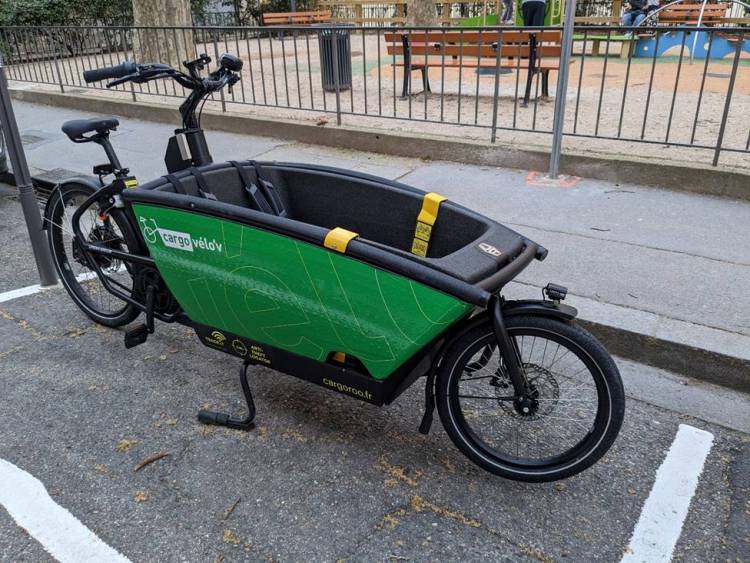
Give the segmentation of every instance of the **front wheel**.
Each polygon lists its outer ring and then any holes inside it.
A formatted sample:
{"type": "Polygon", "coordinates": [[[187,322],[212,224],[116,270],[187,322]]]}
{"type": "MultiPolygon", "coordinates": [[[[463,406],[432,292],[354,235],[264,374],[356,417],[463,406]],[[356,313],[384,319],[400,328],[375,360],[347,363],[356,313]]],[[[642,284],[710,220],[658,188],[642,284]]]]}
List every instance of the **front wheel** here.
{"type": "Polygon", "coordinates": [[[459,338],[447,352],[439,368],[436,383],[437,406],[443,425],[455,445],[476,464],[493,473],[513,480],[533,482],[553,481],[574,475],[593,465],[612,445],[622,424],[625,406],[624,390],[617,367],[608,352],[590,333],[575,325],[540,316],[512,316],[505,319],[508,332],[519,354],[531,393],[531,408],[514,400],[514,390],[504,362],[498,350],[491,322],[484,323],[459,338]]]}

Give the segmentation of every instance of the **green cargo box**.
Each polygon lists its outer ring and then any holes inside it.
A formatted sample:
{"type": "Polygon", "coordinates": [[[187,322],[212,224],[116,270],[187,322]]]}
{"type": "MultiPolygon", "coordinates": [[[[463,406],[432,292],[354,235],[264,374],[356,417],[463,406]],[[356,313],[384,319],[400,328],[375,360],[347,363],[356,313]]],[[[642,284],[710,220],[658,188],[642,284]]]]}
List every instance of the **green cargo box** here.
{"type": "MultiPolygon", "coordinates": [[[[288,212],[288,218],[259,213],[240,205],[246,192],[234,167],[224,164],[202,169],[204,177],[211,185],[218,200],[187,198],[175,192],[174,185],[162,179],[122,194],[131,205],[149,252],[167,286],[193,324],[214,328],[224,336],[203,335],[204,343],[229,348],[234,345],[224,332],[323,363],[342,352],[362,365],[369,377],[384,380],[474,309],[482,292],[474,284],[498,271],[522,250],[525,240],[515,232],[452,202],[444,201],[431,236],[428,256],[420,257],[410,253],[424,193],[405,185],[334,169],[278,163],[263,163],[258,170],[272,183],[288,212]],[[338,227],[358,234],[343,254],[325,246],[326,235],[338,227]]],[[[184,174],[180,186],[188,195],[199,190],[193,175],[184,174]]],[[[240,356],[251,353],[251,345],[241,339],[233,352],[240,356]]]]}

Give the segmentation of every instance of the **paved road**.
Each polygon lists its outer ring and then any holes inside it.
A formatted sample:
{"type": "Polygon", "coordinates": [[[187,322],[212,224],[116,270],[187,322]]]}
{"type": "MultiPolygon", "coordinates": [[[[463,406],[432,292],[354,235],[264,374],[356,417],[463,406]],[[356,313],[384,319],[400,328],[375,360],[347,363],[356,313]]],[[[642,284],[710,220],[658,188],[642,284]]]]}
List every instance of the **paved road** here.
{"type": "MultiPolygon", "coordinates": [[[[556,484],[526,485],[495,478],[474,467],[453,446],[437,421],[428,437],[418,434],[422,393],[416,385],[391,406],[381,410],[263,368],[252,368],[252,383],[258,408],[257,429],[249,433],[200,426],[195,419],[197,409],[238,410],[237,361],[202,347],[185,327],[163,325],[146,345],[127,351],[122,347],[122,333],[92,325],[59,289],[0,303],[0,457],[40,479],[55,502],[68,510],[97,536],[133,561],[355,561],[359,560],[618,561],[624,552],[680,424],[710,431],[715,437],[674,553],[674,561],[746,561],[750,536],[747,514],[750,498],[750,403],[746,396],[619,359],[629,399],[624,429],[610,453],[586,473],[556,484]],[[136,472],[135,465],[161,451],[170,454],[136,472]]],[[[449,195],[460,199],[469,182],[523,181],[516,172],[475,169],[464,178],[459,166],[446,171],[443,163],[419,163],[217,134],[215,138],[233,158],[266,152],[271,157],[339,163],[424,185],[431,175],[464,179],[444,186],[462,186],[449,195]]],[[[0,187],[0,293],[36,282],[17,204],[9,189],[0,187]]],[[[588,184],[566,197],[545,192],[546,211],[525,221],[548,234],[559,230],[553,210],[571,215],[571,230],[585,228],[585,218],[572,213],[576,199],[606,202],[606,187],[588,184]]],[[[40,544],[19,527],[9,513],[0,509],[0,561],[50,561],[40,544]]],[[[28,154],[33,165],[85,169],[76,147],[51,139],[47,150],[42,140],[28,154]]],[[[144,137],[126,157],[143,178],[158,169],[157,142],[144,137]]],[[[21,119],[35,119],[37,131],[52,133],[51,119],[65,112],[19,104],[21,119]]],[[[668,251],[716,258],[698,234],[672,237],[687,247],[668,251]]],[[[617,243],[645,249],[645,235],[622,228],[617,243]]],[[[532,201],[507,190],[507,213],[532,201]]],[[[633,189],[650,203],[665,197],[661,192],[633,189]]],[[[503,201],[500,197],[483,206],[500,215],[503,201]]],[[[722,199],[706,206],[724,212],[722,199]]],[[[162,134],[167,127],[143,124],[162,134]]],[[[691,196],[678,200],[690,209],[691,196]]]]}
{"type": "MultiPolygon", "coordinates": [[[[264,561],[406,560],[617,561],[624,552],[659,468],[681,423],[709,431],[716,436],[674,554],[674,561],[740,561],[747,556],[750,464],[750,404],[745,396],[620,359],[630,401],[621,437],[604,460],[584,474],[553,485],[524,485],[493,477],[472,466],[453,446],[437,422],[428,438],[417,433],[421,410],[421,391],[415,386],[390,407],[381,410],[260,367],[252,369],[252,381],[258,409],[258,428],[250,433],[203,427],[194,420],[198,407],[231,410],[240,408],[236,361],[201,346],[186,327],[164,326],[143,346],[127,351],[122,347],[122,332],[93,326],[75,307],[61,288],[0,303],[0,457],[40,479],[52,497],[99,537],[133,561],[264,561]],[[134,465],[162,451],[170,454],[137,472],[134,465]]],[[[0,561],[50,561],[39,544],[0,509],[0,561]]],[[[2,196],[0,211],[9,234],[1,260],[26,252],[17,201],[2,196]]],[[[34,281],[32,269],[3,268],[4,287],[19,287],[34,281]]]]}
{"type": "MultiPolygon", "coordinates": [[[[632,363],[620,361],[630,398],[622,435],[606,458],[584,474],[556,484],[528,485],[498,479],[475,468],[454,448],[438,423],[428,438],[417,433],[421,409],[421,391],[415,386],[389,408],[377,409],[263,368],[253,368],[252,381],[259,413],[257,429],[249,433],[204,427],[195,422],[195,412],[202,406],[232,410],[240,408],[235,360],[202,347],[184,326],[163,326],[146,345],[127,351],[122,346],[122,332],[92,326],[60,289],[0,304],[0,420],[0,457],[41,479],[56,503],[68,509],[101,539],[134,561],[356,560],[616,561],[622,556],[661,463],[680,423],[707,430],[716,437],[675,552],[675,561],[742,560],[748,553],[747,503],[750,478],[750,435],[697,418],[676,400],[665,408],[653,405],[653,392],[662,394],[656,401],[670,403],[670,385],[689,387],[701,393],[703,406],[748,417],[748,399],[632,363]],[[136,472],[134,465],[162,451],[170,455],[136,472]]],[[[45,561],[41,547],[0,510],[0,559],[10,561],[45,561]]]]}
{"type": "MultiPolygon", "coordinates": [[[[528,186],[526,172],[443,162],[432,162],[300,144],[278,139],[209,131],[207,135],[215,160],[251,158],[309,162],[344,167],[399,180],[429,191],[436,191],[511,226],[552,250],[547,260],[529,267],[518,280],[533,287],[528,291],[538,296],[538,287],[551,280],[569,287],[573,295],[686,322],[684,329],[710,327],[750,337],[750,300],[745,299],[745,288],[750,286],[750,203],[693,194],[678,193],[632,185],[622,185],[584,179],[571,189],[528,186]]],[[[14,101],[17,119],[28,142],[26,148],[29,165],[44,170],[59,168],[90,174],[91,164],[104,161],[103,151],[96,145],[73,145],[58,129],[63,120],[88,116],[83,112],[14,101]]],[[[112,140],[121,159],[142,181],[164,174],[163,153],[174,126],[125,118],[112,140]]]]}

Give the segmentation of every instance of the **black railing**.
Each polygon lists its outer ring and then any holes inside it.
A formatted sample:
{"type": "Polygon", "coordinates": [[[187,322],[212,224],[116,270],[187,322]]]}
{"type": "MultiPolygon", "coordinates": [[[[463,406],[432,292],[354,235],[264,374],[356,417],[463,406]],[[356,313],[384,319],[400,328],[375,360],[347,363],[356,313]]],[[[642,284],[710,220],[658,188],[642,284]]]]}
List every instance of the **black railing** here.
{"type": "MultiPolygon", "coordinates": [[[[215,58],[225,51],[238,54],[245,62],[241,83],[208,104],[216,109],[241,111],[245,105],[257,106],[271,116],[323,118],[330,113],[339,123],[347,116],[364,126],[392,128],[395,121],[403,131],[450,133],[460,127],[462,136],[524,142],[552,133],[555,105],[551,100],[555,85],[545,85],[545,74],[554,83],[561,67],[570,70],[563,134],[581,139],[576,145],[585,150],[616,152],[630,151],[647,156],[671,157],[664,147],[718,163],[719,154],[738,161],[750,151],[750,32],[747,28],[655,27],[635,30],[618,27],[576,27],[571,60],[561,61],[556,39],[539,41],[536,48],[536,73],[529,74],[529,59],[498,48],[518,40],[518,32],[540,34],[540,28],[425,28],[352,26],[333,34],[335,41],[349,41],[349,50],[337,51],[338,63],[351,70],[346,84],[339,71],[329,79],[337,81],[331,89],[324,88],[327,61],[321,59],[318,27],[0,27],[0,49],[6,60],[10,80],[50,84],[64,91],[69,88],[106,88],[102,85],[86,85],[81,78],[83,70],[112,65],[126,59],[167,62],[176,65],[203,52],[215,58]],[[421,72],[424,67],[432,92],[424,93],[421,72]],[[403,55],[406,43],[415,47],[410,58],[403,55]],[[528,107],[523,104],[529,79],[530,93],[528,107]],[[477,31],[484,31],[482,43],[476,43],[477,31]],[[405,72],[413,81],[404,84],[405,72]],[[688,54],[697,45],[691,62],[688,54]]],[[[186,94],[173,81],[121,86],[114,90],[127,97],[181,98],[186,94]]]]}

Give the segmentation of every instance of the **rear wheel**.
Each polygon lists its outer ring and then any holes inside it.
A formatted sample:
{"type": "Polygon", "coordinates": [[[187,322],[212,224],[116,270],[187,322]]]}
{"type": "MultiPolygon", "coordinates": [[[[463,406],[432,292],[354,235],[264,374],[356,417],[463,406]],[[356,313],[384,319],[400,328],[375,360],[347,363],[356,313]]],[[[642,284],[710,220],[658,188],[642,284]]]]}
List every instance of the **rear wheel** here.
{"type": "Polygon", "coordinates": [[[514,401],[514,390],[504,362],[497,348],[491,323],[487,322],[468,332],[451,347],[441,363],[436,382],[437,405],[442,422],[452,440],[465,455],[484,469],[509,479],[534,482],[551,481],[571,476],[589,467],[605,454],[616,438],[623,420],[625,403],[624,391],[617,367],[605,348],[588,332],[575,325],[544,317],[520,316],[506,318],[507,329],[519,353],[532,394],[531,405],[514,401]]]}
{"type": "MultiPolygon", "coordinates": [[[[111,327],[118,327],[132,322],[139,314],[138,309],[126,303],[107,291],[74,238],[71,222],[74,213],[96,190],[84,184],[70,183],[53,192],[45,219],[51,252],[59,277],[69,294],[82,311],[97,323],[111,327]]],[[[138,252],[138,240],[125,215],[120,209],[112,209],[105,215],[99,214],[98,207],[94,205],[85,211],[80,220],[81,231],[88,241],[116,250],[128,252],[138,252]]],[[[96,256],[98,264],[107,278],[115,283],[119,283],[122,291],[127,294],[133,294],[133,280],[128,265],[119,260],[105,256],[96,256]]]]}

